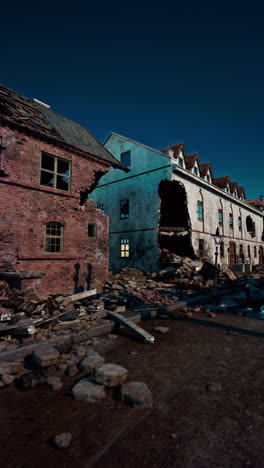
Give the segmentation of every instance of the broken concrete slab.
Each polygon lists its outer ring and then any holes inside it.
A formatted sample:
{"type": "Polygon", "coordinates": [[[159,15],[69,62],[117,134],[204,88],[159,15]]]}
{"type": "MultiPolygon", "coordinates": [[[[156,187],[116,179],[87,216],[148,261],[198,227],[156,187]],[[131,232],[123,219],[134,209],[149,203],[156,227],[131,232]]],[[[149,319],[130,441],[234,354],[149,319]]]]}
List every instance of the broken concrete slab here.
{"type": "Polygon", "coordinates": [[[63,305],[66,305],[70,303],[78,301],[85,298],[93,296],[97,294],[97,290],[95,289],[91,290],[86,291],[66,297],[63,302],[63,305]]]}
{"type": "Polygon", "coordinates": [[[95,369],[93,373],[93,377],[96,382],[100,384],[104,385],[108,387],[114,387],[123,383],[126,379],[128,375],[128,370],[121,366],[115,364],[109,363],[101,366],[95,369]]]}
{"type": "Polygon", "coordinates": [[[17,374],[21,372],[23,368],[24,367],[22,362],[3,362],[1,363],[0,364],[0,375],[7,374],[17,374]]]}
{"type": "Polygon", "coordinates": [[[40,347],[32,352],[33,359],[35,364],[40,367],[47,367],[58,364],[58,363],[60,356],[59,352],[53,346],[49,346],[48,345],[40,347]]]}
{"type": "Polygon", "coordinates": [[[69,445],[72,439],[72,437],[71,433],[62,433],[57,435],[56,435],[54,439],[54,443],[56,447],[61,448],[67,448],[69,445]]]}
{"type": "Polygon", "coordinates": [[[121,402],[125,403],[134,408],[151,408],[153,405],[152,396],[150,391],[146,383],[142,382],[127,382],[121,386],[121,402]]]}
{"type": "Polygon", "coordinates": [[[73,387],[72,392],[74,399],[93,403],[96,403],[106,396],[104,386],[96,384],[95,382],[90,379],[85,378],[80,381],[73,387]]]}
{"type": "Polygon", "coordinates": [[[102,365],[105,363],[105,359],[96,352],[93,352],[91,353],[83,359],[80,366],[82,371],[87,372],[91,372],[93,369],[102,365]]]}

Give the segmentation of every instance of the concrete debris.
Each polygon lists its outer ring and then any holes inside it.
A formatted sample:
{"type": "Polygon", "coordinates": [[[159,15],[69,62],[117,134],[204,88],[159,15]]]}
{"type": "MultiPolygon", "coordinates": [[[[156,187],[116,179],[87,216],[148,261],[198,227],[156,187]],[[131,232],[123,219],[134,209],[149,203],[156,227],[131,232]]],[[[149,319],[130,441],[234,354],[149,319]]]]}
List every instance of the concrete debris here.
{"type": "Polygon", "coordinates": [[[61,448],[66,448],[69,446],[72,439],[72,437],[71,433],[63,433],[56,435],[54,438],[54,443],[56,447],[61,448]]]}
{"type": "Polygon", "coordinates": [[[150,391],[146,383],[142,382],[129,382],[121,385],[121,402],[125,403],[134,408],[151,408],[153,405],[152,396],[150,391]]]}
{"type": "Polygon", "coordinates": [[[95,369],[93,373],[93,377],[96,382],[102,385],[104,385],[108,387],[114,387],[122,384],[126,379],[128,375],[128,370],[118,365],[110,363],[101,366],[95,369]]]}
{"type": "Polygon", "coordinates": [[[95,352],[91,352],[87,357],[82,360],[80,366],[82,371],[85,372],[91,372],[93,369],[102,365],[105,363],[105,359],[97,353],[95,352]]]}
{"type": "Polygon", "coordinates": [[[161,334],[167,334],[169,332],[169,328],[167,327],[157,327],[153,328],[153,331],[161,334]]]}
{"type": "Polygon", "coordinates": [[[51,376],[47,378],[47,383],[51,388],[53,391],[57,391],[61,389],[62,387],[62,383],[61,379],[57,376],[51,376]]]}
{"type": "Polygon", "coordinates": [[[58,364],[59,359],[60,355],[59,353],[54,347],[50,346],[45,346],[33,351],[33,359],[35,364],[39,367],[47,367],[58,364]]]}
{"type": "Polygon", "coordinates": [[[72,392],[74,399],[88,402],[92,403],[96,403],[106,396],[104,387],[103,385],[99,385],[90,379],[86,378],[80,381],[73,387],[72,392]]]}
{"type": "Polygon", "coordinates": [[[119,314],[112,312],[108,312],[108,317],[116,323],[118,327],[122,326],[126,328],[130,331],[140,340],[147,343],[154,343],[155,339],[155,338],[143,329],[134,323],[130,320],[125,318],[119,314]]]}

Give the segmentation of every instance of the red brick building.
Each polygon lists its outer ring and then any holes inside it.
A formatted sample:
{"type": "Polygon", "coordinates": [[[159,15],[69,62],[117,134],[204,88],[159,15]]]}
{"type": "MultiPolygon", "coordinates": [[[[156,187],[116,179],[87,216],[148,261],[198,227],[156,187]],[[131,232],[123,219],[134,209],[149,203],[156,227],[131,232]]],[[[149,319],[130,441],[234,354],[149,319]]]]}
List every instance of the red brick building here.
{"type": "Polygon", "coordinates": [[[98,286],[108,277],[108,219],[92,202],[86,200],[87,195],[95,187],[101,176],[107,172],[111,166],[124,170],[122,165],[82,126],[54,112],[47,106],[0,86],[0,179],[1,201],[0,238],[0,278],[4,278],[19,288],[33,288],[42,295],[50,293],[79,291],[98,286]]]}

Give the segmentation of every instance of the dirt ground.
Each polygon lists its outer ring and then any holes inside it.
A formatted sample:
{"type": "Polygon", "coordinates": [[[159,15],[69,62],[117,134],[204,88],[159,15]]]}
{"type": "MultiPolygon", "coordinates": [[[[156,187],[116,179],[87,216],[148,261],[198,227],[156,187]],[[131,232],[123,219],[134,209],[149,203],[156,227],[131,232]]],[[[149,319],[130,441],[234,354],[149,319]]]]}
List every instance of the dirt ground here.
{"type": "MultiPolygon", "coordinates": [[[[223,330],[175,320],[154,320],[141,324],[148,332],[156,325],[169,326],[171,331],[165,335],[157,335],[155,345],[144,345],[127,336],[119,336],[116,340],[104,339],[97,347],[107,361],[122,365],[129,370],[129,381],[142,381],[147,383],[153,395],[154,407],[148,410],[134,409],[122,404],[113,398],[112,391],[108,389],[106,398],[100,405],[74,401],[68,392],[76,378],[64,377],[62,391],[54,392],[44,384],[32,390],[21,391],[12,386],[0,389],[0,466],[7,468],[36,468],[43,467],[56,468],[125,467],[129,468],[184,467],[200,468],[217,467],[264,467],[264,401],[263,397],[264,383],[264,338],[255,336],[235,335],[223,330]],[[72,432],[72,441],[68,449],[55,449],[52,444],[52,438],[60,432],[72,432]],[[223,389],[218,392],[209,392],[206,386],[211,383],[220,383],[223,389]]],[[[220,322],[242,328],[264,332],[264,322],[243,317],[219,315],[210,322],[220,322]]]]}

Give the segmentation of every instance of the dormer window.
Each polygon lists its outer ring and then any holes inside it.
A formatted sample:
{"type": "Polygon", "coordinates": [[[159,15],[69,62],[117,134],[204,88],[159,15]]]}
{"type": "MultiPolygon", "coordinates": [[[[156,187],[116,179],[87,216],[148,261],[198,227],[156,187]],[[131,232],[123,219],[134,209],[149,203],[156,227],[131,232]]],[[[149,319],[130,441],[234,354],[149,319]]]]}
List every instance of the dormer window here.
{"type": "Polygon", "coordinates": [[[198,175],[198,169],[195,165],[193,169],[194,170],[194,174],[197,175],[198,175]]]}
{"type": "Polygon", "coordinates": [[[207,182],[210,182],[211,181],[210,174],[207,174],[206,178],[207,182]]]}
{"type": "Polygon", "coordinates": [[[183,158],[179,157],[178,158],[178,165],[181,167],[183,167],[183,158]]]}

